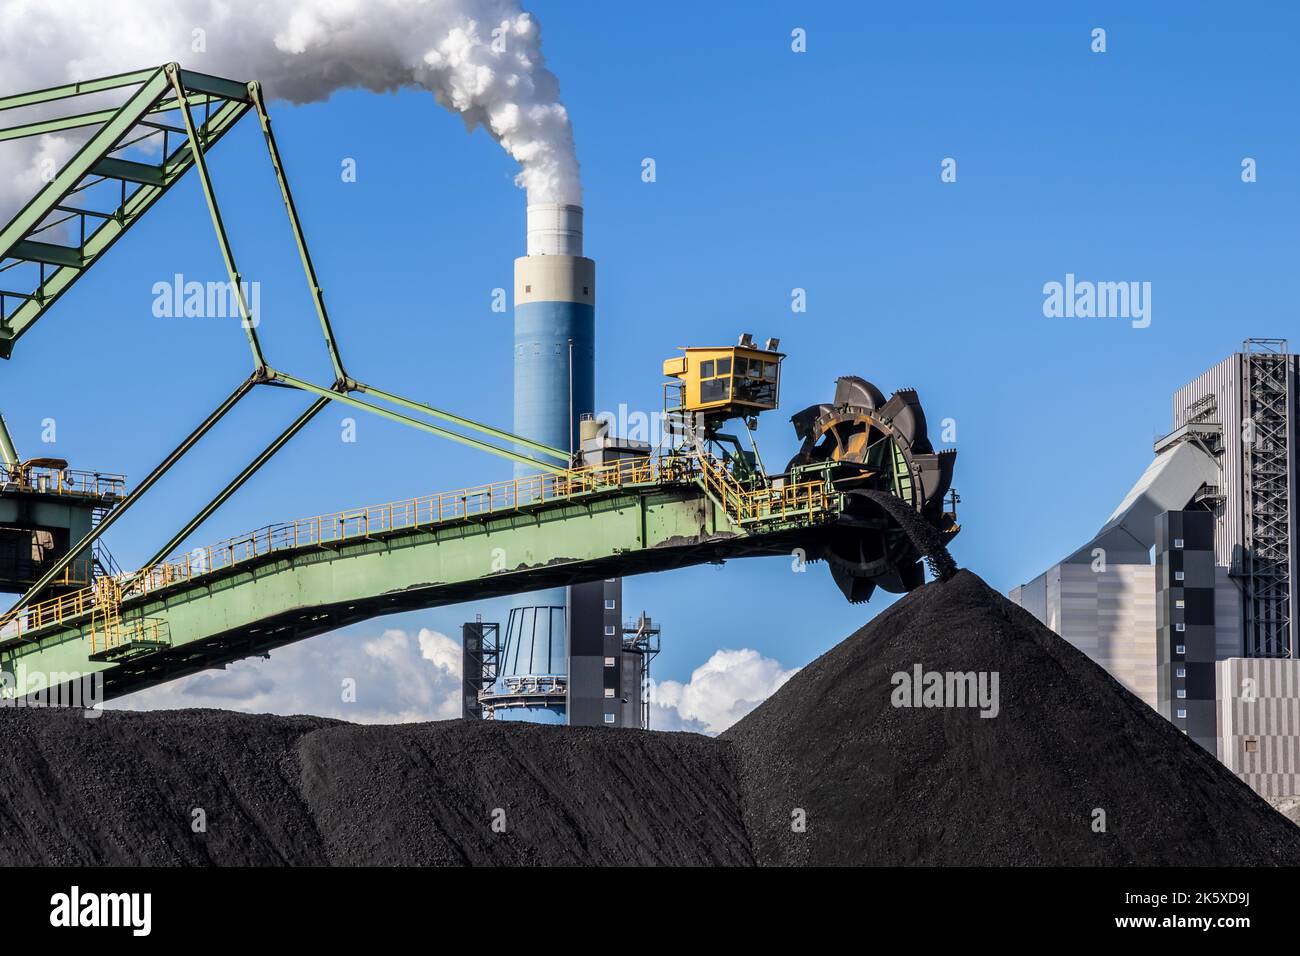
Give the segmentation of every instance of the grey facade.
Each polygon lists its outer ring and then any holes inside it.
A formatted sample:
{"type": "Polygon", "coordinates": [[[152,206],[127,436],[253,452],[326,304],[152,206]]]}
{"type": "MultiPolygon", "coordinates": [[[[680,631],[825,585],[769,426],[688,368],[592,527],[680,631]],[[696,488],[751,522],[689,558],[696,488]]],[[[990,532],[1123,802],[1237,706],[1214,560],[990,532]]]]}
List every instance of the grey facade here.
{"type": "Polygon", "coordinates": [[[1158,709],[1155,569],[1151,564],[1112,564],[1104,566],[1062,562],[1025,585],[1012,590],[1010,598],[1101,666],[1136,696],[1153,708],[1158,709]]]}
{"type": "Polygon", "coordinates": [[[608,579],[570,588],[569,606],[574,624],[581,631],[570,635],[570,684],[568,704],[568,724],[573,725],[647,729],[649,715],[645,697],[650,663],[659,650],[659,630],[644,613],[632,624],[624,624],[622,579],[608,579]]]}
{"type": "Polygon", "coordinates": [[[1215,674],[1218,636],[1215,623],[1216,568],[1214,550],[1214,517],[1208,511],[1167,511],[1156,520],[1157,540],[1155,555],[1157,710],[1210,752],[1216,751],[1215,674]]]}
{"type": "Polygon", "coordinates": [[[1217,751],[1219,759],[1258,793],[1266,797],[1282,797],[1300,794],[1300,661],[1289,659],[1236,658],[1217,662],[1217,751]]]}
{"type": "Polygon", "coordinates": [[[576,726],[639,727],[639,715],[636,723],[629,724],[626,719],[622,672],[629,663],[624,661],[622,631],[622,579],[611,579],[569,587],[569,667],[568,724],[576,726]]]}
{"type": "MultiPolygon", "coordinates": [[[[570,680],[567,721],[570,725],[641,728],[643,724],[642,688],[647,660],[628,646],[624,638],[622,582],[619,578],[569,587],[569,668],[570,680]]],[[[580,424],[580,447],[583,464],[589,468],[632,466],[650,456],[650,445],[609,435],[609,422],[585,418],[580,424]]]]}
{"type": "Polygon", "coordinates": [[[1176,392],[1173,401],[1174,428],[1211,428],[1217,431],[1216,457],[1219,469],[1216,487],[1209,489],[1208,502],[1215,512],[1216,559],[1240,583],[1243,644],[1247,657],[1300,657],[1300,622],[1295,611],[1300,607],[1297,535],[1298,452],[1297,423],[1300,419],[1300,356],[1288,354],[1284,341],[1249,340],[1242,351],[1228,357],[1176,392]]]}

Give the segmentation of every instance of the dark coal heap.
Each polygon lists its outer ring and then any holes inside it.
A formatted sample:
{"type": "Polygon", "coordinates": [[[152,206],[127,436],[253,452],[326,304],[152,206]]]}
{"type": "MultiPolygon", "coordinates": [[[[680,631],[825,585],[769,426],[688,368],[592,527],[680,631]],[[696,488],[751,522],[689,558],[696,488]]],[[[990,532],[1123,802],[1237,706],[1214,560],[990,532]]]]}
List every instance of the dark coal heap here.
{"type": "Polygon", "coordinates": [[[1226,769],[1074,649],[967,571],[914,592],[795,676],[774,696],[718,740],[692,735],[463,721],[380,727],[301,717],[248,716],[214,711],[110,712],[94,720],[70,711],[0,710],[0,864],[18,864],[1001,864],[1300,865],[1300,830],[1274,811],[1226,769]],[[972,708],[902,708],[891,705],[892,676],[919,665],[926,671],[998,672],[999,713],[988,719],[972,708]],[[1096,810],[1105,811],[1105,831],[1095,830],[1096,810]]]}
{"type": "Polygon", "coordinates": [[[900,601],[793,677],[781,690],[723,736],[740,751],[746,825],[760,863],[1022,865],[1295,865],[1300,862],[1300,831],[1210,755],[1125,689],[1100,667],[967,570],[946,582],[929,584],[900,601]],[[893,707],[891,675],[913,672],[916,664],[936,672],[999,672],[999,713],[986,719],[974,708],[893,707]],[[807,832],[791,832],[792,807],[806,810],[807,832]],[[1093,830],[1097,809],[1104,811],[1105,832],[1093,830]]]}
{"type": "Polygon", "coordinates": [[[547,727],[504,722],[456,721],[390,726],[365,726],[305,717],[252,716],[207,710],[140,713],[111,711],[94,720],[69,711],[8,710],[0,712],[0,864],[440,865],[451,864],[752,864],[729,745],[697,735],[547,727]],[[199,810],[205,831],[194,832],[199,810]]]}

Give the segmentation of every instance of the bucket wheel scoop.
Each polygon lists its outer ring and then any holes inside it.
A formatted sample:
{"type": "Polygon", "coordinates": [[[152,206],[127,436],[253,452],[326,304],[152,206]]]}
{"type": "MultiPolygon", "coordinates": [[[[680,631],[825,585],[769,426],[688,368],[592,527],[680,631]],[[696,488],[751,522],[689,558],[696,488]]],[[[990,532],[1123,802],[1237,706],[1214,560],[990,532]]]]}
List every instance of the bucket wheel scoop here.
{"type": "Polygon", "coordinates": [[[789,473],[808,467],[829,467],[833,483],[845,496],[845,511],[826,534],[813,557],[826,561],[837,584],[852,603],[866,601],[878,586],[895,593],[909,592],[924,583],[923,560],[937,579],[947,580],[957,569],[945,546],[959,531],[954,514],[944,510],[944,500],[950,489],[956,457],[955,448],[935,452],[929,438],[925,415],[915,390],[900,389],[887,399],[872,383],[853,375],[838,378],[833,403],[809,406],[790,419],[803,445],[787,467],[789,473]]]}

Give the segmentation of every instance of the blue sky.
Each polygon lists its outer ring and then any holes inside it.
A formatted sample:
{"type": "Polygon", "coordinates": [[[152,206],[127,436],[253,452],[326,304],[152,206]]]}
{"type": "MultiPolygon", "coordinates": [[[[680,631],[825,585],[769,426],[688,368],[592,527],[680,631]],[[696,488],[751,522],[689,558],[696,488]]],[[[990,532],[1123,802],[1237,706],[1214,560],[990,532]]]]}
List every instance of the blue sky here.
{"type": "MultiPolygon", "coordinates": [[[[588,252],[598,263],[598,408],[659,409],[660,361],[680,345],[728,342],[740,331],[779,336],[787,353],[782,412],[765,417],[758,436],[768,462],[785,462],[796,446],[786,415],[831,395],[836,375],[861,374],[885,389],[917,387],[931,420],[956,419],[962,530],[953,553],[1002,592],[1036,574],[1093,533],[1151,458],[1151,440],[1168,429],[1171,391],[1255,335],[1296,338],[1294,265],[1300,252],[1294,11],[1288,5],[1126,4],[936,3],[905,7],[852,3],[622,4],[537,1],[549,67],[559,76],[583,164],[588,252]],[[1042,285],[1070,273],[1082,279],[1151,282],[1152,323],[1142,330],[1121,319],[1044,318],[1042,285]],[[792,288],[807,289],[808,312],[790,312],[792,288]],[[1090,52],[1092,28],[1107,30],[1107,52],[1090,52]],[[1257,160],[1258,182],[1241,182],[1242,158],[1257,160]],[[790,31],[807,30],[807,53],[791,52],[790,31]],[[940,182],[945,157],[957,160],[957,182],[940,182]],[[656,160],[657,182],[641,181],[643,158],[656,160]]],[[[482,131],[471,135],[425,92],[345,93],[309,107],[272,106],[277,132],[350,372],[357,378],[509,427],[512,319],[490,310],[492,289],[512,286],[512,259],[523,252],[524,196],[512,183],[516,166],[482,131]],[[357,182],[340,178],[344,159],[356,159],[357,182]]],[[[151,286],[172,276],[221,278],[221,265],[195,178],[182,183],[18,348],[6,368],[4,412],[23,454],[37,455],[42,418],[58,421],[57,453],[79,466],[141,476],[249,371],[244,336],[231,320],[154,318],[151,286]]],[[[793,575],[788,559],[762,559],[627,580],[628,608],[646,607],[665,627],[658,676],[683,681],[718,648],[751,648],[789,668],[809,662],[885,605],[848,606],[821,566],[793,575]]],[[[329,410],[193,539],[200,544],[277,520],[485,482],[509,474],[510,464],[376,419],[361,419],[356,444],[340,442],[341,410],[329,410]]],[[[246,120],[212,155],[213,172],[242,270],[262,283],[263,340],[272,365],[326,381],[328,367],[256,124],[246,120]]],[[[297,395],[259,394],[111,533],[110,544],[122,565],[139,564],[306,403],[297,395]]],[[[427,628],[452,634],[478,610],[491,620],[502,604],[424,611],[356,629],[427,628]]]]}

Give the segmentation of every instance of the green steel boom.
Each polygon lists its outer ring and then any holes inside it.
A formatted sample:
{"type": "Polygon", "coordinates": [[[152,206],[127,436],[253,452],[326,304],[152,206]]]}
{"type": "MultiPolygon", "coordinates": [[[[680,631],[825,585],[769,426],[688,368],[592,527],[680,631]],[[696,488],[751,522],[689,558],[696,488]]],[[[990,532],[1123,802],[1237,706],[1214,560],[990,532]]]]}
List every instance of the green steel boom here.
{"type": "Polygon", "coordinates": [[[0,669],[15,677],[10,693],[33,689],[32,675],[63,679],[102,674],[104,696],[110,698],[380,615],[746,556],[789,554],[818,542],[841,517],[842,499],[827,473],[808,472],[797,485],[754,493],[734,484],[709,458],[671,457],[521,480],[273,526],[140,573],[119,606],[104,614],[102,587],[36,607],[0,628],[0,669]]]}

